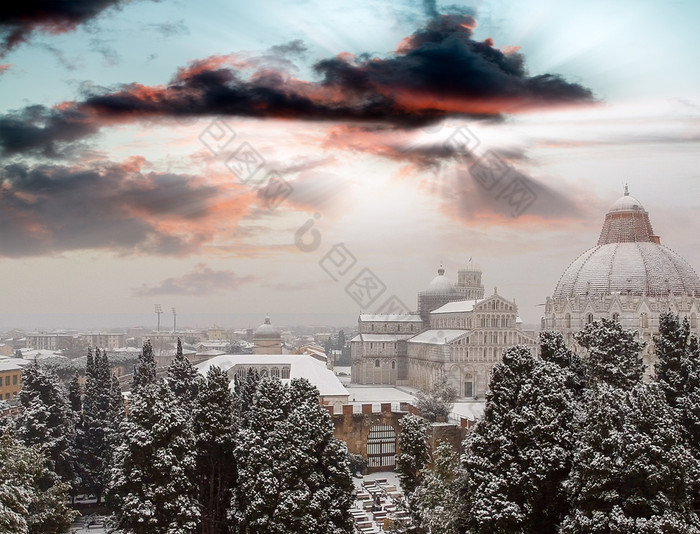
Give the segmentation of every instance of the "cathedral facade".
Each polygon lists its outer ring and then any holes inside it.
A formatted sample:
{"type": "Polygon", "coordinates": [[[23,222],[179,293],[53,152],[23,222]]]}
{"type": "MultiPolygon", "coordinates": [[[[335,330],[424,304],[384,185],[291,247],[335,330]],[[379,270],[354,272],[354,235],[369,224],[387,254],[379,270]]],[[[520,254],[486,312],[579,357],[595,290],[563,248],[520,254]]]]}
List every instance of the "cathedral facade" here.
{"type": "Polygon", "coordinates": [[[700,279],[691,266],[677,253],[661,244],[660,238],[654,233],[648,213],[637,199],[630,196],[626,186],[624,195],[613,204],[606,215],[597,245],[580,255],[563,273],[551,297],[546,300],[542,329],[561,331],[571,349],[578,350],[573,335],[589,323],[602,317],[619,321],[624,328],[638,331],[640,339],[647,343],[644,354],[648,372],[653,367],[653,338],[658,332],[660,314],[669,310],[688,319],[693,333],[698,334],[698,316],[700,312],[700,279]]]}
{"type": "Polygon", "coordinates": [[[418,310],[415,314],[399,315],[378,315],[360,314],[358,321],[359,334],[351,340],[352,382],[360,384],[407,385],[422,388],[427,387],[440,377],[445,377],[462,398],[479,398],[485,396],[493,366],[501,361],[504,349],[515,344],[537,345],[535,336],[522,330],[515,302],[500,296],[494,288],[494,294],[484,299],[484,289],[481,280],[481,270],[470,263],[467,268],[458,272],[458,282],[456,286],[446,277],[442,265],[426,289],[418,294],[418,310]]]}

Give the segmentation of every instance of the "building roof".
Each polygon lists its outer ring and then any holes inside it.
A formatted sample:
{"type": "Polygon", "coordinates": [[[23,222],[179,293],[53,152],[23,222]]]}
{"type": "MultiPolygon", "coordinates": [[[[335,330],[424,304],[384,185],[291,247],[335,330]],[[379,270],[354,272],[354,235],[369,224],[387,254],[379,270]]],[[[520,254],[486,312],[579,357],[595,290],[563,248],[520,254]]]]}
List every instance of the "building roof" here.
{"type": "Polygon", "coordinates": [[[414,314],[360,314],[359,318],[360,322],[421,322],[421,318],[420,315],[414,314]]]}
{"type": "Polygon", "coordinates": [[[0,360],[0,372],[13,371],[21,370],[24,366],[12,361],[2,360],[0,360]]]}
{"type": "MultiPolygon", "coordinates": [[[[290,365],[290,380],[285,379],[281,381],[286,383],[295,378],[306,378],[318,389],[321,396],[347,396],[348,392],[333,372],[327,368],[325,364],[309,355],[264,355],[238,354],[236,355],[223,355],[212,358],[195,366],[201,374],[205,376],[211,366],[217,366],[226,371],[237,365],[262,366],[270,366],[268,367],[290,365]]],[[[229,386],[233,388],[233,380],[229,386]]]]}
{"type": "Polygon", "coordinates": [[[435,329],[433,330],[428,330],[421,333],[408,340],[409,343],[447,344],[453,341],[463,335],[470,333],[468,330],[439,330],[435,329]]]}
{"type": "Polygon", "coordinates": [[[266,316],[264,323],[257,328],[254,333],[254,339],[270,339],[277,340],[281,339],[281,332],[275,327],[271,324],[270,317],[266,316]]]}
{"type": "Polygon", "coordinates": [[[479,302],[485,299],[479,299],[475,300],[470,300],[456,301],[450,302],[429,313],[433,314],[452,313],[469,312],[473,311],[475,305],[479,302]]]}
{"type": "Polygon", "coordinates": [[[618,293],[639,296],[693,295],[700,296],[700,279],[692,267],[679,254],[660,244],[659,238],[654,234],[648,214],[636,198],[630,196],[625,186],[625,194],[614,203],[606,215],[597,246],[586,251],[573,261],[561,276],[553,295],[554,299],[572,298],[578,296],[618,293]]]}
{"type": "Polygon", "coordinates": [[[400,340],[406,339],[410,334],[405,334],[401,336],[394,334],[359,334],[352,339],[351,342],[357,341],[374,342],[396,342],[400,340]]]}
{"type": "Polygon", "coordinates": [[[438,270],[438,274],[430,283],[423,293],[425,295],[456,295],[458,293],[451,281],[444,275],[445,271],[441,265],[438,270]]]}

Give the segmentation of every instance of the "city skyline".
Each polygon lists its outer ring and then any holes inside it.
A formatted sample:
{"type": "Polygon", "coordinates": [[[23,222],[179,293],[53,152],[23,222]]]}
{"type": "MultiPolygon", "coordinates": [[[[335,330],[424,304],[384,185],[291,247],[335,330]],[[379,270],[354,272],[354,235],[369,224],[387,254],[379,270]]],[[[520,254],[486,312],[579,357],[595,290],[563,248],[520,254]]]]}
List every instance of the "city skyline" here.
{"type": "Polygon", "coordinates": [[[441,263],[452,282],[471,257],[482,269],[485,289],[516,301],[525,324],[538,326],[544,304],[567,266],[596,242],[607,208],[622,194],[624,183],[647,210],[660,241],[700,269],[698,156],[699,78],[693,24],[700,7],[692,2],[590,3],[479,1],[450,6],[432,2],[320,5],[269,0],[259,9],[216,2],[197,7],[177,2],[115,2],[106,10],[75,18],[59,13],[43,20],[0,25],[5,39],[0,60],[0,152],[3,156],[0,198],[0,275],[3,281],[0,328],[86,328],[156,324],[153,303],[178,311],[178,325],[258,326],[268,312],[276,324],[354,325],[360,312],[416,307],[416,294],[426,288],[441,263]],[[367,279],[383,290],[370,298],[351,284],[367,279]]]}

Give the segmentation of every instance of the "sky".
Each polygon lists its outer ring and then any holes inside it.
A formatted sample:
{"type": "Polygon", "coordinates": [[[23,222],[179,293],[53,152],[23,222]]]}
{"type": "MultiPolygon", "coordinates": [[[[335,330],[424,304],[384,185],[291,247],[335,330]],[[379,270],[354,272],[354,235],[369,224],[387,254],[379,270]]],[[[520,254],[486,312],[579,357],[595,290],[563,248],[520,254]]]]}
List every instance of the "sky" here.
{"type": "Polygon", "coordinates": [[[184,2],[180,0],[102,0],[81,2],[28,2],[0,7],[0,329],[99,328],[156,325],[155,304],[163,306],[163,324],[171,325],[175,308],[178,326],[254,327],[269,313],[274,324],[353,325],[359,312],[411,311],[441,263],[452,282],[469,261],[481,268],[487,295],[497,292],[516,301],[525,324],[538,327],[544,304],[567,265],[596,242],[607,208],[622,194],[624,183],[649,212],[655,232],[697,270],[700,266],[700,181],[700,70],[695,26],[700,14],[698,2],[502,0],[451,3],[385,0],[324,2],[289,0],[184,2]]]}

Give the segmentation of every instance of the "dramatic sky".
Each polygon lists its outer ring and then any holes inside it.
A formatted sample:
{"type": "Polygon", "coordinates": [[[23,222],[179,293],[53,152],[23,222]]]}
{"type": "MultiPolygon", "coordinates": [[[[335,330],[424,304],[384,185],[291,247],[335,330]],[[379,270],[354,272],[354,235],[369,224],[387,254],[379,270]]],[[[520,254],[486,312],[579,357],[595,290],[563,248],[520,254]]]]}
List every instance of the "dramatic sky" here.
{"type": "Polygon", "coordinates": [[[154,303],[164,306],[164,324],[172,324],[171,308],[177,308],[179,325],[254,326],[269,312],[277,324],[353,324],[359,311],[416,309],[416,293],[425,288],[442,262],[450,279],[471,259],[482,268],[487,295],[494,291],[517,301],[524,322],[538,325],[543,303],[570,262],[596,242],[606,209],[621,195],[624,182],[644,205],[661,240],[700,269],[700,157],[700,53],[696,38],[700,4],[692,0],[652,1],[477,0],[459,4],[387,0],[353,1],[263,0],[259,2],[114,0],[44,2],[31,0],[0,7],[0,328],[82,328],[155,324],[154,303]]]}

